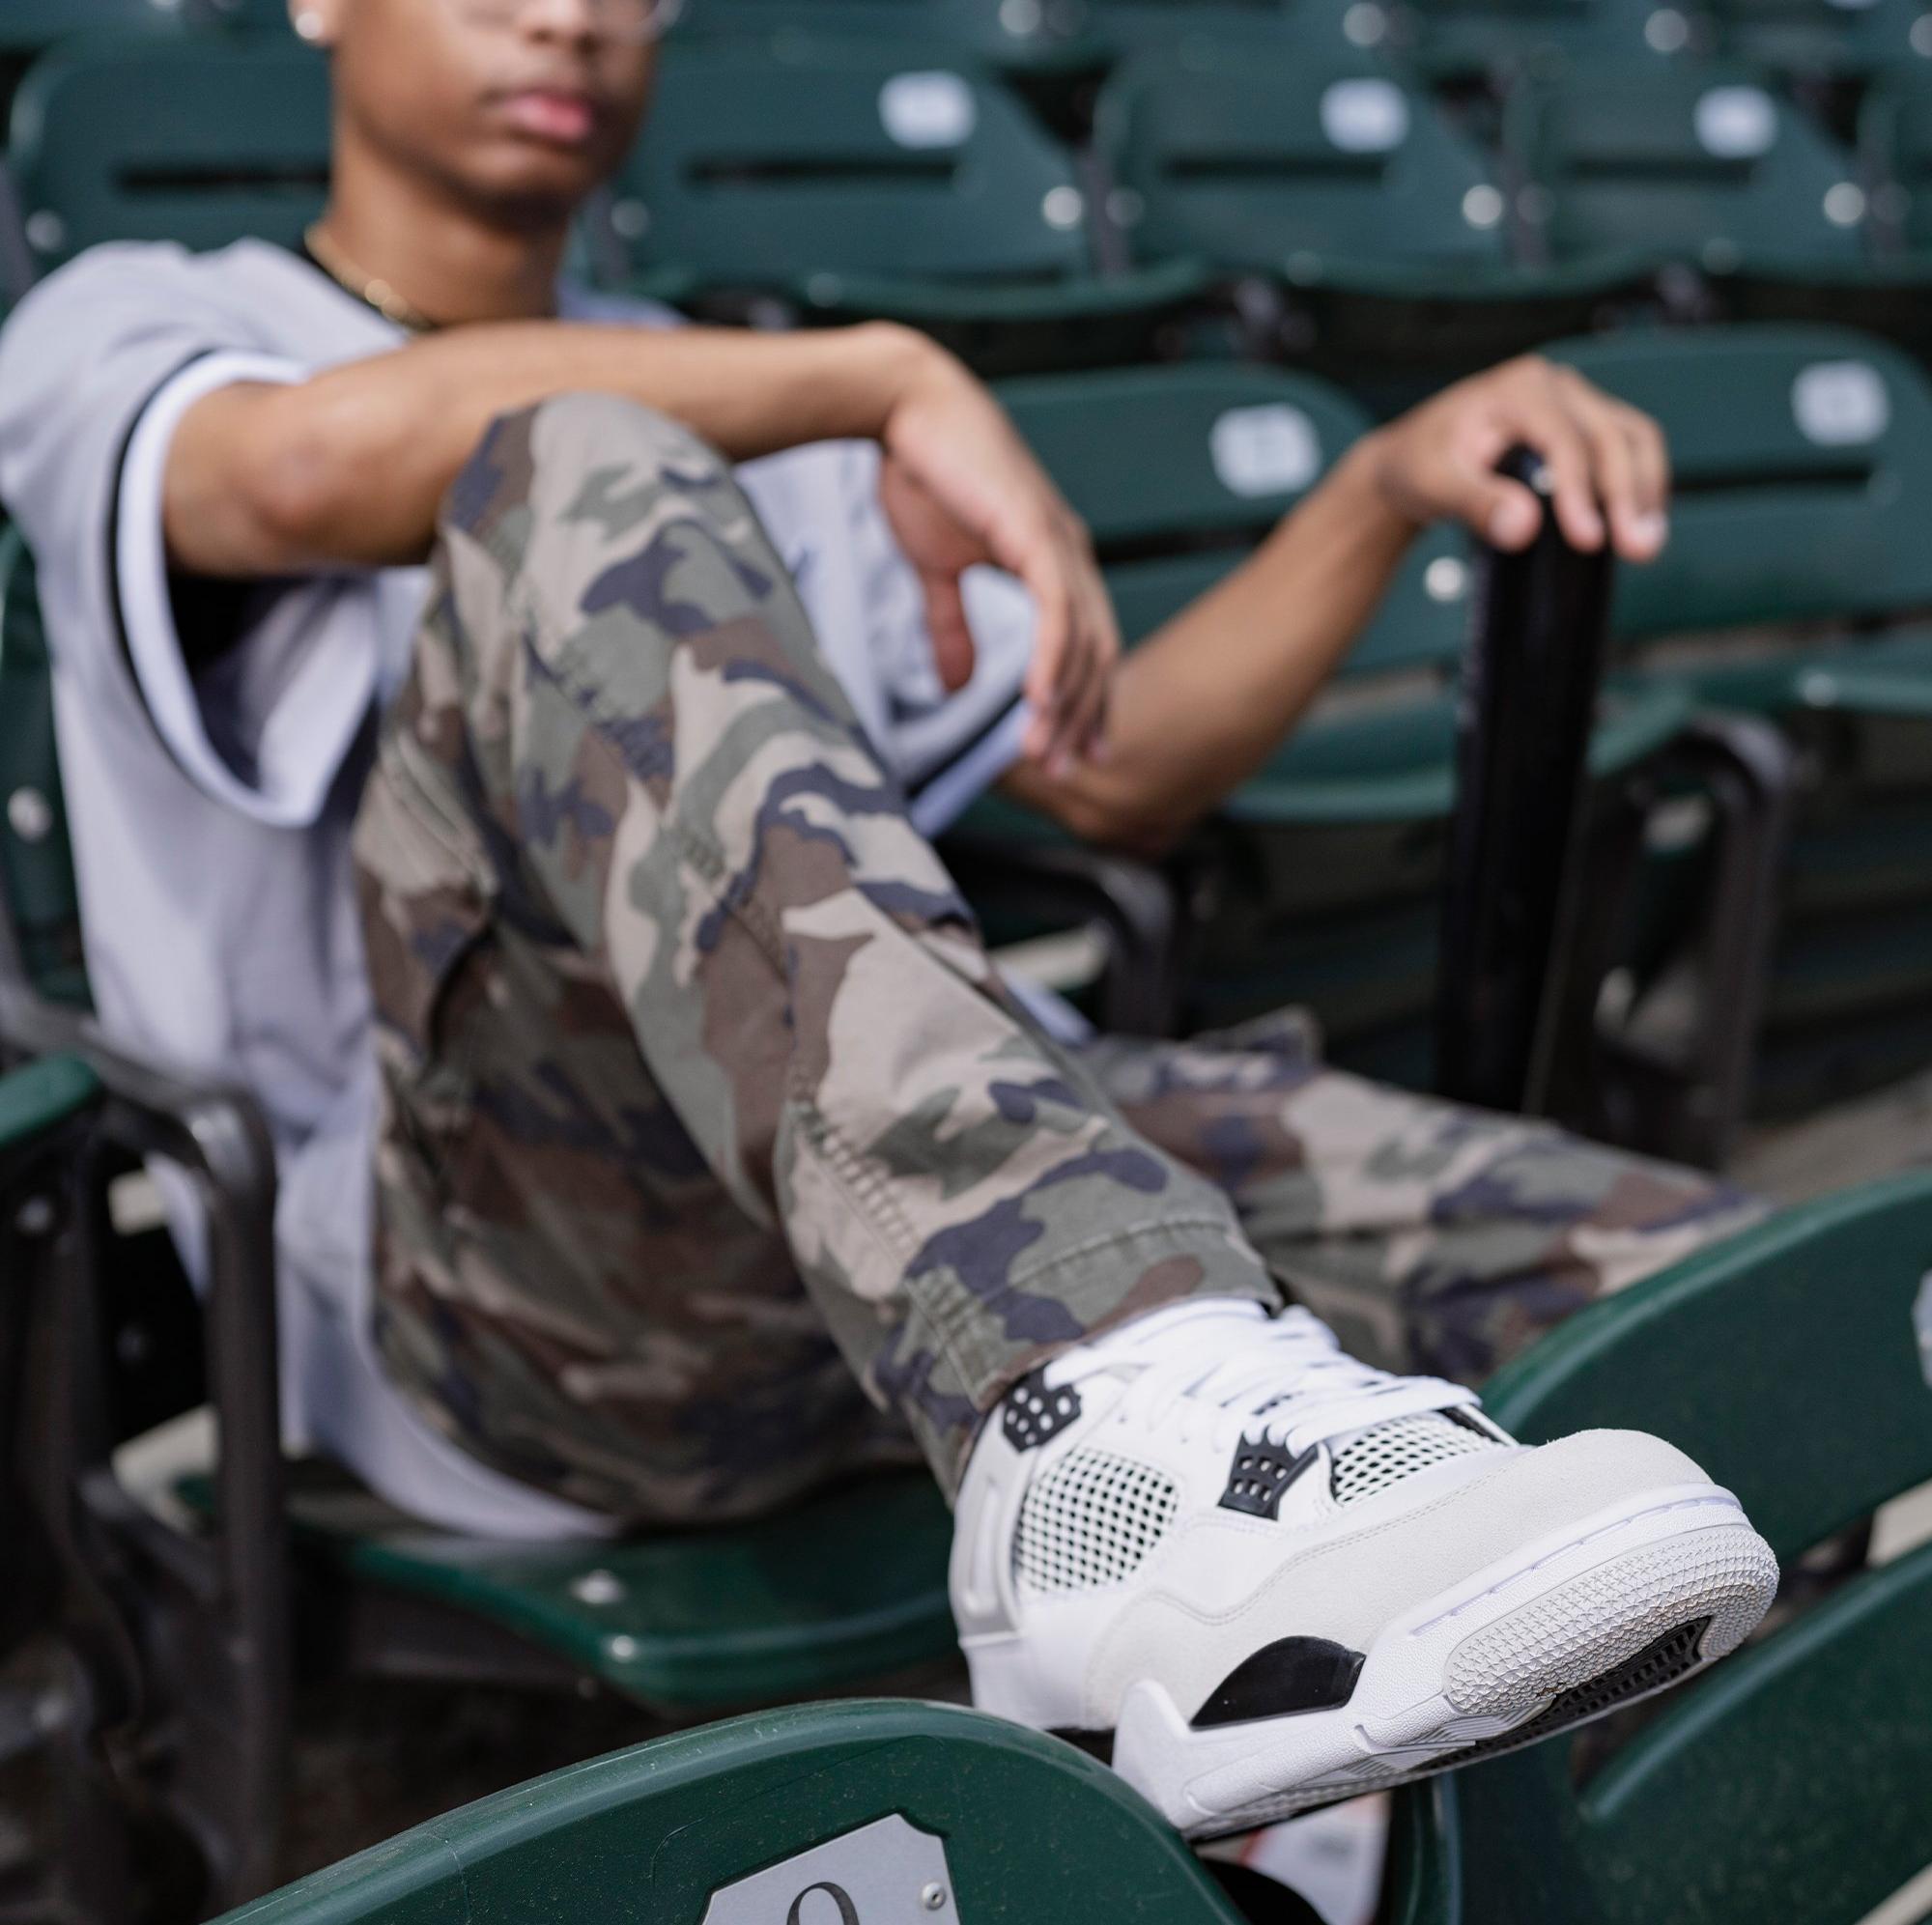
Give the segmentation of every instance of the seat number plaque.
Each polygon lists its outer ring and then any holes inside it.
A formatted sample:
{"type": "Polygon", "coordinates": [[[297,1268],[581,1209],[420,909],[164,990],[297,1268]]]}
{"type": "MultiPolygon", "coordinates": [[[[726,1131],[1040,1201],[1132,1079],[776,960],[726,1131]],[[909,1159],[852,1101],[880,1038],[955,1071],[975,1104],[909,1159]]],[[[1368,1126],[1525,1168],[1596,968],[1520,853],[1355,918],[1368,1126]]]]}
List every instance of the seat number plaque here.
{"type": "Polygon", "coordinates": [[[927,1925],[927,1921],[957,1925],[957,1913],[943,1841],[895,1814],[862,1826],[712,1892],[702,1925],[927,1925]]]}

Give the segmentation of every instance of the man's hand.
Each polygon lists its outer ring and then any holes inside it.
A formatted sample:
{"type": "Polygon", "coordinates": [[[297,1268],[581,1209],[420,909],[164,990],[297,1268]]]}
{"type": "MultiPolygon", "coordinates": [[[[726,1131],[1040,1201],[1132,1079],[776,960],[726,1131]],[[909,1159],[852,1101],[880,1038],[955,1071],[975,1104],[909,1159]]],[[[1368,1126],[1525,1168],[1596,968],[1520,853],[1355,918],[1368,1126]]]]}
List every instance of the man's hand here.
{"type": "Polygon", "coordinates": [[[1049,480],[989,392],[949,355],[923,354],[887,416],[882,432],[881,501],[900,547],[921,577],[937,665],[948,689],[962,687],[973,668],[973,643],[961,598],[960,576],[971,565],[989,562],[1016,576],[1030,591],[1039,615],[1035,647],[1023,691],[1035,713],[1025,745],[1027,756],[1062,774],[1077,756],[1094,760],[1103,754],[1108,696],[1121,647],[1118,627],[1086,530],[1049,480]]]}
{"type": "Polygon", "coordinates": [[[1528,546],[1540,524],[1541,508],[1526,487],[1496,474],[1495,464],[1514,444],[1534,447],[1549,467],[1558,523],[1573,547],[1592,552],[1604,545],[1605,519],[1614,552],[1630,561],[1649,561],[1662,549],[1667,535],[1668,457],[1662,434],[1651,418],[1606,395],[1575,372],[1532,355],[1517,359],[1457,383],[1378,433],[1372,472],[1379,494],[1403,518],[1419,526],[1443,519],[1460,520],[1495,547],[1513,551],[1528,546]]]}

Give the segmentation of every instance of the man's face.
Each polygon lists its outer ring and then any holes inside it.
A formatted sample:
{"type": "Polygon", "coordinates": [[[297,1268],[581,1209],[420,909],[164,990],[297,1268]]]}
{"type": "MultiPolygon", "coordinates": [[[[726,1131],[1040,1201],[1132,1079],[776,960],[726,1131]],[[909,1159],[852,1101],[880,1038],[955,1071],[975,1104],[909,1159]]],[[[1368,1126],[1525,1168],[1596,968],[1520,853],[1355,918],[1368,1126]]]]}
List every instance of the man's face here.
{"type": "Polygon", "coordinates": [[[337,109],[345,134],[367,143],[391,163],[433,181],[458,201],[507,224],[553,225],[614,170],[635,136],[647,100],[655,47],[618,31],[623,5],[587,0],[298,0],[331,51],[337,109]]]}

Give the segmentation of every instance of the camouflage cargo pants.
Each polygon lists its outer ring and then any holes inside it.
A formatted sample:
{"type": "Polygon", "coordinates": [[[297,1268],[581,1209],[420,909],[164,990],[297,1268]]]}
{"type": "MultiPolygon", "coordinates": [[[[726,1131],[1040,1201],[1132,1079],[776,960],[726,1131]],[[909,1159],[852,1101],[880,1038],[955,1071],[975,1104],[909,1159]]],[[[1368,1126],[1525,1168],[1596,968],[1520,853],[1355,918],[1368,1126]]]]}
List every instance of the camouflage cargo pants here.
{"type": "Polygon", "coordinates": [[[1546,1128],[1467,1115],[1323,1070],[1292,1023],[1210,1046],[1105,1041],[1072,1053],[1046,1039],[1005,991],[938,857],[923,843],[817,650],[788,580],[725,465],[673,423],[610,397],[572,395],[497,423],[448,497],[412,677],[386,725],[355,845],[383,1059],[377,1333],[387,1368],[430,1418],[477,1458],[538,1487],[639,1522],[746,1515],[916,1438],[944,1484],[954,1481],[978,1419],[1014,1379],[1060,1346],[1190,1292],[1305,1298],[1373,1356],[1478,1374],[1577,1304],[1745,1221],[1749,1205],[1699,1178],[1574,1143],[1546,1128]]]}

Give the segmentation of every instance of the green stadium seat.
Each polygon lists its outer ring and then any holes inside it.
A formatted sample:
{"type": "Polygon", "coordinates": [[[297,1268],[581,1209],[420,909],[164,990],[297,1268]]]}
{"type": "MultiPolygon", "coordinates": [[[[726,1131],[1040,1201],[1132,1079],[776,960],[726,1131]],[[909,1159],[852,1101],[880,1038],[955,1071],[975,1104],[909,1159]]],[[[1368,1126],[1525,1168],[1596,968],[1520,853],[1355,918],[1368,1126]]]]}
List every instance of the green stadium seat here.
{"type": "Polygon", "coordinates": [[[1688,689],[1699,702],[1772,719],[1804,748],[1809,778],[1786,868],[1760,1063],[1764,1104],[1788,1111],[1902,1074],[1925,1058],[1921,1015],[1932,1004],[1932,958],[1924,932],[1932,871],[1909,856],[1932,832],[1932,632],[1914,620],[1932,605],[1932,553],[1922,536],[1932,515],[1932,380],[1898,349],[1846,329],[1764,325],[1617,335],[1560,345],[1551,352],[1663,423],[1678,482],[1670,545],[1657,564],[1620,577],[1615,628],[1655,678],[1688,689]],[[1875,1046],[1881,1015],[1899,1025],[1895,1049],[1875,1046]]]}
{"type": "MultiPolygon", "coordinates": [[[[1454,799],[1455,679],[1468,620],[1469,565],[1460,538],[1444,530],[1420,541],[1340,674],[1340,694],[1303,723],[1264,768],[1225,804],[1209,838],[1223,882],[1191,945],[1182,1027],[1212,1027],[1297,1001],[1316,1010],[1337,1062],[1426,1082],[1437,907],[1445,834],[1454,799]]],[[[1370,423],[1362,409],[1323,382],[1272,369],[1200,364],[1007,382],[999,389],[1009,410],[1089,526],[1130,647],[1213,584],[1307,492],[1370,423]]],[[[1688,695],[1662,687],[1607,702],[1591,755],[1598,777],[1612,781],[1675,742],[1690,712],[1688,695]]],[[[995,799],[970,813],[967,826],[979,837],[1039,835],[1015,807],[995,799]]]]}
{"type": "MultiPolygon", "coordinates": [[[[566,1689],[587,1678],[675,1721],[948,1667],[956,1650],[945,1581],[951,1517],[924,1471],[880,1472],[810,1497],[781,1517],[740,1528],[588,1543],[505,1545],[459,1537],[400,1517],[329,1465],[281,1465],[272,1389],[274,1259],[265,1196],[271,1183],[267,1146],[226,1091],[179,1084],[162,1065],[128,1061],[101,1043],[86,1019],[78,912],[51,728],[51,689],[29,556],[15,530],[0,528],[0,1059],[31,1061],[17,1077],[0,1077],[0,1176],[10,1168],[8,1146],[92,1101],[97,1077],[113,1097],[102,1118],[113,1133],[87,1165],[98,1184],[139,1155],[208,1156],[194,1176],[216,1214],[207,1374],[224,1453],[214,1478],[185,1478],[174,1494],[205,1532],[169,1533],[125,1497],[115,1499],[145,1561],[162,1530],[169,1570],[195,1572],[182,1590],[161,1585],[137,1613],[159,1649],[208,1636],[236,1667],[189,1665],[152,1684],[181,1731],[255,1764],[236,1774],[186,1772],[182,1814],[210,1841],[219,1872],[245,1883],[273,1843],[286,1707],[276,1662],[289,1638],[275,1534],[286,1517],[302,1584],[336,1602],[353,1628],[311,1661],[427,1675],[487,1676],[566,1689]],[[242,1542],[235,1520],[255,1520],[265,1540],[242,1542]]],[[[35,1296],[47,1315],[104,1318],[117,1245],[92,1244],[95,1261],[63,1272],[81,1300],[35,1296]]],[[[95,1505],[113,1481],[104,1447],[81,1435],[71,1475],[96,1480],[95,1505]]],[[[167,1414],[201,1400],[197,1372],[167,1414]]],[[[18,1414],[0,1406],[0,1447],[18,1414]]],[[[0,1378],[0,1405],[20,1392],[0,1378]]]]}
{"type": "Polygon", "coordinates": [[[980,61],[1016,74],[1045,74],[1091,68],[1103,55],[1078,26],[1079,8],[1065,0],[691,0],[674,32],[679,41],[727,36],[781,41],[837,39],[870,47],[889,42],[923,46],[959,60],[980,61]]]}
{"type": "Polygon", "coordinates": [[[1851,330],[1754,326],[1721,328],[1636,330],[1555,345],[1549,353],[1662,421],[1670,442],[1676,483],[1671,544],[1656,564],[1621,575],[1614,621],[1625,638],[1783,622],[1893,615],[1932,603],[1932,551],[1919,535],[1932,510],[1932,385],[1907,355],[1851,330]]]}
{"type": "MultiPolygon", "coordinates": [[[[618,1925],[630,1921],[847,1921],[849,1925],[905,1925],[928,1916],[947,1922],[1148,1919],[1166,1925],[1244,1925],[1208,1869],[1123,1781],[1071,1745],[1002,1720],[949,1707],[884,1700],[835,1707],[815,1706],[709,1727],[584,1764],[462,1808],[231,1914],[226,1925],[452,1925],[516,1918],[568,1918],[575,1925],[618,1925]]],[[[1279,1925],[1315,1918],[1281,1887],[1266,1887],[1279,1925]]]]}
{"type": "Polygon", "coordinates": [[[323,206],[328,176],[327,64],[291,36],[251,43],[185,36],[79,43],[39,61],[21,84],[12,110],[9,156],[35,258],[43,270],[104,240],[173,241],[192,250],[219,246],[244,236],[293,245],[323,206]]]}
{"type": "MultiPolygon", "coordinates": [[[[1383,1917],[1389,1925],[1760,1925],[1764,1920],[1850,1921],[1872,1914],[1932,1861],[1932,1681],[1923,1642],[1932,1608],[1932,1543],[1849,1575],[1809,1604],[1775,1614],[1770,1629],[1623,1736],[1602,1727],[1399,1793],[1383,1917]]],[[[1926,1383],[1924,1260],[1932,1241],[1932,1178],[1918,1174],[1795,1211],[1576,1316],[1492,1383],[1485,1398],[1490,1414],[1528,1443],[1596,1426],[1634,1427],[1668,1436],[1737,1495],[1786,1566],[1867,1517],[1878,1505],[1932,1481],[1932,1399],[1926,1383]]]]}
{"type": "Polygon", "coordinates": [[[1518,203],[1555,263],[1637,257],[1654,267],[1688,266],[1721,287],[1766,275],[1798,279],[1856,274],[1865,260],[1862,227],[1867,207],[1855,161],[1749,70],[1717,63],[1596,64],[1527,83],[1511,98],[1505,116],[1505,145],[1524,184],[1518,203]]]}
{"type": "Polygon", "coordinates": [[[610,219],[642,286],[715,311],[829,322],[882,315],[928,328],[991,371],[1136,357],[1147,353],[1160,325],[1201,291],[1203,276],[1185,265],[1102,278],[1094,272],[1089,207],[1070,157],[1033,123],[1017,100],[968,67],[826,41],[763,47],[696,42],[668,50],[658,99],[643,139],[614,184],[610,219]]]}
{"type": "Polygon", "coordinates": [[[1242,53],[1279,68],[1313,50],[1327,54],[1392,47],[1399,32],[1398,10],[1378,0],[1090,0],[1086,31],[1116,62],[1137,54],[1175,54],[1184,47],[1242,53]]]}
{"type": "MultiPolygon", "coordinates": [[[[1908,30],[1887,0],[1868,12],[1825,6],[1820,11],[1855,24],[1870,36],[1888,21],[1886,49],[1892,64],[1883,65],[1878,54],[1860,64],[1853,56],[1863,41],[1838,50],[1839,76],[1814,85],[1843,95],[1873,67],[1880,71],[1864,91],[1858,120],[1860,188],[1865,200],[1861,259],[1834,263],[1804,260],[1767,263],[1732,292],[1728,305],[1736,317],[1854,326],[1881,334],[1924,360],[1932,357],[1932,222],[1926,218],[1927,188],[1932,186],[1932,75],[1923,54],[1932,52],[1932,14],[1913,17],[1908,30]],[[1922,44],[1923,53],[1901,55],[1908,31],[1922,44]]],[[[1820,52],[1813,66],[1823,68],[1826,56],[1820,52]]]]}
{"type": "Polygon", "coordinates": [[[4,888],[17,958],[38,994],[65,1005],[85,1006],[87,994],[81,950],[79,913],[54,735],[50,664],[34,588],[32,560],[15,529],[0,524],[0,788],[5,800],[4,822],[0,822],[0,888],[4,888]]]}
{"type": "Polygon", "coordinates": [[[1133,259],[1145,264],[1186,259],[1274,285],[1286,306],[1278,337],[1294,359],[1342,376],[1385,382],[1399,370],[1427,370],[1432,380],[1487,365],[1552,335],[1588,326],[1599,304],[1640,279],[1615,264],[1526,270],[1512,260],[1506,193],[1489,158],[1413,81],[1362,56],[1311,48],[1265,62],[1193,42],[1130,62],[1104,88],[1096,113],[1095,146],[1113,183],[1108,208],[1133,259]]]}
{"type": "MultiPolygon", "coordinates": [[[[1873,187],[1873,229],[1884,257],[1932,257],[1932,63],[1898,68],[1882,74],[1865,96],[1860,115],[1860,146],[1873,187]]],[[[1925,52],[1932,56],[1932,24],[1927,24],[1925,52]]]]}
{"type": "MultiPolygon", "coordinates": [[[[807,1498],[781,1515],[724,1530],[655,1533],[630,1540],[542,1544],[499,1543],[433,1530],[388,1508],[354,1480],[323,1463],[303,1463],[291,1482],[288,1508],[298,1569],[335,1591],[346,1585],[362,1591],[364,1619],[385,1625],[394,1648],[434,1671],[438,1640],[452,1624],[496,1630],[503,1671],[565,1685],[585,1677],[676,1723],[736,1708],[827,1695],[947,1664],[956,1650],[946,1582],[952,1516],[931,1477],[922,1469],[865,1476],[807,1498]]],[[[186,1481],[183,1499],[204,1509],[208,1494],[199,1480],[186,1481]]]]}
{"type": "Polygon", "coordinates": [[[1932,15],[1921,0],[1867,0],[1867,4],[1847,6],[1829,0],[1706,0],[1720,50],[1742,61],[1787,75],[1823,80],[1855,79],[1897,63],[1932,55],[1932,15]]]}
{"type": "Polygon", "coordinates": [[[38,54],[58,42],[83,34],[179,28],[184,18],[181,0],[0,0],[0,55],[38,54]]]}
{"type": "Polygon", "coordinates": [[[1455,83],[1481,81],[1504,85],[1523,75],[1583,62],[1675,55],[1696,44],[1701,6],[1669,0],[1413,0],[1415,60],[1435,79],[1455,83]]]}

